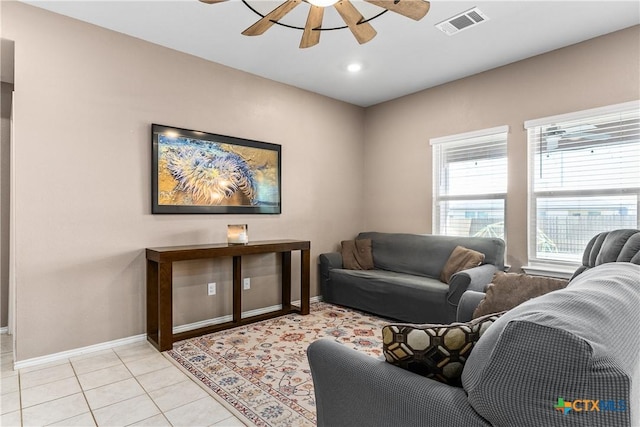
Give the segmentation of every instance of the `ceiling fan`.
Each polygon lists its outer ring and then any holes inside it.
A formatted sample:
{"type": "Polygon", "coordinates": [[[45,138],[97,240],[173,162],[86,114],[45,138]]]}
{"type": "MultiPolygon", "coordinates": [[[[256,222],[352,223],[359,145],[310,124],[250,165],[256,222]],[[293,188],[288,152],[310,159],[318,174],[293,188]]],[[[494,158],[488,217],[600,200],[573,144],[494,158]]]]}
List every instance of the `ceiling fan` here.
{"type": "MultiPolygon", "coordinates": [[[[301,41],[299,48],[308,48],[319,43],[323,17],[325,7],[333,6],[359,43],[363,44],[374,38],[377,33],[371,25],[351,2],[350,0],[285,0],[282,4],[268,13],[248,28],[242,32],[243,35],[254,36],[262,34],[297,6],[303,2],[311,4],[301,41]]],[[[417,21],[423,18],[429,10],[431,2],[424,0],[363,0],[369,3],[399,14],[417,21]]],[[[221,3],[228,0],[198,0],[204,3],[211,4],[221,3]]]]}

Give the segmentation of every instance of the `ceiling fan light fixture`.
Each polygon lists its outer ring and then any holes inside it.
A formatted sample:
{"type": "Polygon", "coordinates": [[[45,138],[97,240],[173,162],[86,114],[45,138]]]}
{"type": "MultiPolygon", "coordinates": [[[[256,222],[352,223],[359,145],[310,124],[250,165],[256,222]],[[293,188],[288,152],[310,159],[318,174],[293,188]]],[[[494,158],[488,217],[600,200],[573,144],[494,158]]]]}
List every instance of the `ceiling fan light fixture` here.
{"type": "MultiPolygon", "coordinates": [[[[254,36],[261,35],[275,24],[295,29],[304,30],[299,47],[306,48],[319,44],[321,31],[348,28],[359,44],[367,43],[375,37],[377,33],[369,21],[376,18],[389,11],[394,12],[417,21],[423,18],[429,12],[430,4],[429,0],[363,0],[385,10],[367,19],[366,19],[351,2],[353,0],[280,0],[280,5],[266,14],[262,14],[249,5],[248,0],[241,0],[246,6],[262,18],[257,21],[241,33],[247,36],[254,36]],[[287,14],[303,2],[311,4],[308,14],[306,23],[304,27],[299,27],[278,22],[287,14]],[[334,7],[346,25],[341,27],[329,28],[322,28],[324,9],[330,6],[334,7]]],[[[203,3],[212,4],[224,2],[229,0],[198,0],[203,3]]]]}
{"type": "Polygon", "coordinates": [[[331,6],[337,2],[339,0],[307,0],[309,3],[315,6],[322,7],[327,7],[331,6]]]}

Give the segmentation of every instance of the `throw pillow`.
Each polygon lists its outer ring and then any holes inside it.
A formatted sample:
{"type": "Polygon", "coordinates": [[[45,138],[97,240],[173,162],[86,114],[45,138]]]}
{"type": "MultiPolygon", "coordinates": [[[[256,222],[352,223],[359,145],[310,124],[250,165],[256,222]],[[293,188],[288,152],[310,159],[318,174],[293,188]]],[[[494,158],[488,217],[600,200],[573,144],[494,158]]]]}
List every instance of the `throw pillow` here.
{"type": "Polygon", "coordinates": [[[452,252],[440,275],[440,280],[445,283],[449,283],[451,276],[456,272],[479,266],[484,260],[485,256],[483,253],[466,248],[462,246],[457,246],[452,252]]]}
{"type": "Polygon", "coordinates": [[[473,313],[472,319],[491,313],[509,310],[518,305],[528,300],[555,290],[563,288],[568,284],[568,280],[539,276],[534,276],[518,273],[514,273],[496,272],[486,291],[485,296],[473,313]]]}
{"type": "Polygon", "coordinates": [[[347,269],[362,270],[369,270],[374,268],[372,252],[372,243],[371,239],[359,239],[355,240],[341,241],[341,252],[343,264],[343,268],[347,269]]]}
{"type": "Polygon", "coordinates": [[[485,332],[503,313],[497,313],[473,320],[467,323],[454,323],[450,325],[426,325],[392,324],[383,327],[382,331],[383,339],[383,351],[386,361],[420,375],[454,386],[461,386],[461,376],[465,363],[475,344],[485,332]]]}

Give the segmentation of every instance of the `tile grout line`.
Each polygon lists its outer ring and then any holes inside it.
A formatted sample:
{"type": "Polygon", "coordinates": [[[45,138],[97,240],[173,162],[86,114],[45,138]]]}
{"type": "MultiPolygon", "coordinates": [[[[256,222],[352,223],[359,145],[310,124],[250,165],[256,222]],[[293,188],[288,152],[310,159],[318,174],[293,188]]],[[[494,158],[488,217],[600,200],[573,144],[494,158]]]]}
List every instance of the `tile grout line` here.
{"type": "MultiPolygon", "coordinates": [[[[86,396],[85,391],[80,380],[77,372],[71,360],[72,359],[68,359],[69,363],[80,388],[81,392],[89,410],[89,412],[96,426],[99,426],[96,419],[92,409],[90,405],[86,396]]],[[[66,420],[62,420],[60,421],[64,421],[66,420]]]]}
{"type": "MultiPolygon", "coordinates": [[[[159,411],[159,412],[168,423],[172,426],[174,426],[165,415],[163,410],[159,407],[155,401],[149,394],[147,390],[140,382],[135,374],[130,370],[128,366],[116,351],[114,352],[118,358],[128,371],[135,380],[137,384],[141,387],[145,394],[159,411]]],[[[138,423],[139,421],[129,424],[129,426],[138,423]]],[[[144,421],[144,419],[140,420],[140,421],[144,421]]],[[[95,424],[99,427],[97,423],[95,424]]],[[[150,371],[153,372],[155,371],[150,371]]]]}
{"type": "MultiPolygon", "coordinates": [[[[143,390],[143,394],[138,395],[141,396],[146,395],[151,400],[153,404],[158,410],[158,414],[136,421],[128,426],[135,425],[150,418],[160,415],[164,418],[164,420],[168,425],[173,426],[173,424],[151,396],[149,391],[141,384],[138,378],[131,370],[120,354],[114,349],[109,349],[111,350],[110,354],[115,354],[117,359],[124,367],[130,375],[143,390]]],[[[94,410],[89,403],[86,393],[87,392],[80,381],[79,374],[76,367],[70,358],[68,358],[59,365],[69,364],[73,373],[73,376],[76,380],[78,384],[89,413],[96,426],[101,427],[97,420],[94,410]]],[[[22,376],[24,374],[21,369],[17,370],[19,410],[20,425],[24,426],[24,416],[22,394],[22,376]]],[[[83,415],[79,414],[71,417],[60,420],[52,421],[52,423],[62,423],[75,417],[83,415]]],[[[184,375],[184,381],[198,384],[189,375],[184,375]]],[[[185,406],[200,399],[196,399],[182,404],[176,407],[170,409],[173,410],[185,406]]],[[[225,420],[237,418],[233,413],[229,412],[229,416],[218,422],[222,422],[225,420]]],[[[48,402],[50,402],[54,402],[65,398],[74,394],[73,392],[71,395],[59,397],[48,402]]],[[[139,358],[129,361],[130,363],[151,356],[141,355],[139,358]]],[[[144,375],[162,370],[164,368],[159,368],[148,372],[144,372],[144,375]]],[[[130,398],[105,406],[104,408],[132,399],[130,398]]],[[[85,373],[96,372],[102,369],[107,369],[110,367],[106,367],[87,372],[85,373]]],[[[173,384],[158,388],[157,390],[173,386],[173,384]]],[[[166,355],[159,353],[165,360],[167,359],[166,355]]],[[[47,367],[43,367],[40,369],[48,369],[47,367]]],[[[28,372],[36,372],[38,369],[28,372]]],[[[202,399],[206,399],[205,395],[202,399]]],[[[43,402],[40,404],[47,403],[47,402],[43,402]]],[[[174,366],[172,363],[170,366],[174,366]]]]}
{"type": "MultiPolygon", "coordinates": [[[[143,389],[147,395],[158,408],[163,416],[172,427],[174,425],[165,414],[165,412],[159,407],[155,401],[150,395],[146,388],[139,382],[137,377],[132,373],[131,373],[133,377],[143,389]]],[[[175,407],[170,409],[170,411],[180,408],[197,401],[205,399],[212,396],[208,394],[201,398],[187,402],[175,407]]],[[[185,380],[180,382],[187,382],[193,383],[201,388],[200,385],[189,376],[180,371],[185,376],[185,380]]],[[[228,419],[233,418],[238,418],[232,413],[225,408],[223,408],[229,412],[230,416],[219,421],[221,422],[228,419]]],[[[161,390],[175,385],[176,384],[172,384],[153,390],[156,391],[161,390]]],[[[163,356],[166,361],[167,358],[164,352],[160,352],[159,355],[163,356]]],[[[159,371],[166,368],[161,368],[154,371],[147,372],[143,375],[153,372],[159,371]]],[[[172,363],[170,366],[176,368],[172,363]]],[[[128,368],[125,363],[125,367],[131,372],[128,368]]],[[[215,399],[216,403],[218,403],[215,399]]]]}
{"type": "Polygon", "coordinates": [[[193,378],[192,374],[188,371],[182,366],[173,358],[168,354],[169,351],[173,351],[173,347],[172,349],[160,353],[163,357],[171,362],[171,366],[175,367],[177,369],[185,375],[189,381],[197,385],[201,389],[206,392],[208,396],[212,398],[215,402],[222,406],[230,415],[230,416],[219,421],[218,423],[222,422],[226,420],[233,419],[240,421],[243,425],[247,426],[225,403],[221,402],[215,397],[211,394],[211,390],[207,387],[201,382],[193,378]]]}
{"type": "MultiPolygon", "coordinates": [[[[20,371],[18,370],[16,374],[17,379],[17,383],[18,389],[17,388],[18,398],[18,407],[17,412],[19,412],[20,426],[24,424],[23,420],[22,403],[22,397],[21,384],[20,371]]],[[[11,363],[13,366],[13,350],[0,353],[0,355],[11,355],[11,363]]],[[[8,335],[3,333],[2,335],[8,335]]],[[[15,410],[11,412],[16,412],[15,410]]],[[[7,415],[7,413],[2,415],[7,415]]]]}
{"type": "MultiPolygon", "coordinates": [[[[19,407],[20,425],[23,426],[24,424],[23,412],[22,407],[22,396],[21,377],[21,373],[22,372],[18,371],[18,389],[19,403],[19,407]]],[[[12,355],[12,363],[13,361],[13,353],[12,355]]]]}
{"type": "MultiPolygon", "coordinates": [[[[239,419],[223,405],[210,395],[204,387],[199,382],[194,380],[191,376],[187,374],[181,369],[180,369],[173,363],[171,363],[170,366],[176,369],[183,374],[186,379],[180,382],[189,382],[196,385],[201,390],[205,391],[206,395],[203,397],[180,405],[170,409],[170,411],[183,407],[194,402],[210,398],[216,403],[220,405],[225,411],[229,413],[229,416],[217,422],[222,422],[226,420],[233,419],[239,419]]],[[[163,352],[157,353],[162,356],[166,360],[172,362],[172,358],[166,354],[168,352],[163,352]]],[[[160,388],[154,391],[160,390],[176,385],[172,384],[160,388]]],[[[169,424],[173,425],[166,415],[165,416],[169,424]]],[[[152,400],[154,399],[150,396],[149,396],[152,400]]],[[[164,415],[163,411],[160,412],[164,415]]]]}

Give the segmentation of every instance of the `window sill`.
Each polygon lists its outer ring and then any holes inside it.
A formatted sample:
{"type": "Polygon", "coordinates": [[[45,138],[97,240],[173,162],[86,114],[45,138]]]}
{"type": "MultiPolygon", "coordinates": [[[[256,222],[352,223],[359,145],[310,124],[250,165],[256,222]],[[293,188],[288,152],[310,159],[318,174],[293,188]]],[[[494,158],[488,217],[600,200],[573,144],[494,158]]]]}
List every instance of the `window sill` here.
{"type": "Polygon", "coordinates": [[[570,279],[578,267],[578,266],[573,267],[569,267],[561,266],[550,264],[539,264],[537,265],[527,265],[521,267],[524,272],[529,275],[535,276],[556,277],[554,278],[570,279]]]}

